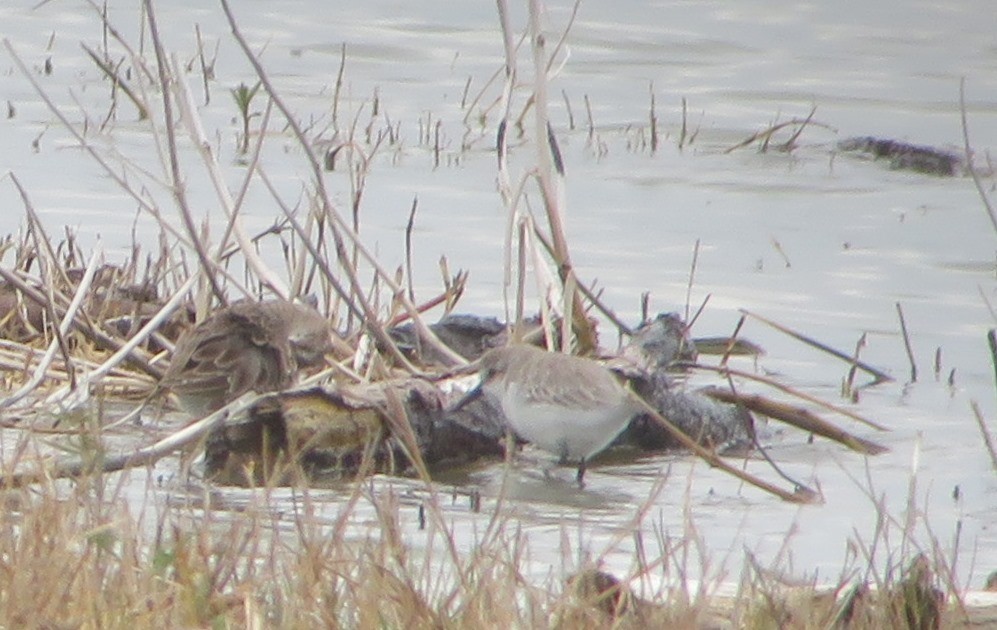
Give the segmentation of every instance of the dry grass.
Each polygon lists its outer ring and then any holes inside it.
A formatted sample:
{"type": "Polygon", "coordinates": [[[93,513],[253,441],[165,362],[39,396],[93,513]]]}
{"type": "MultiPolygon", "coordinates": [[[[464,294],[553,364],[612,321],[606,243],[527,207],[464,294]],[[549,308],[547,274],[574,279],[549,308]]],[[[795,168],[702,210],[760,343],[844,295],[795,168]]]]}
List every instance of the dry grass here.
{"type": "MultiPolygon", "coordinates": [[[[151,523],[136,519],[121,486],[106,477],[78,480],[72,487],[51,485],[5,492],[0,522],[0,620],[2,627],[359,627],[561,627],[802,628],[961,627],[970,617],[955,600],[946,600],[945,561],[919,554],[893,560],[885,573],[874,574],[857,562],[836,585],[792,584],[775,570],[758,567],[749,556],[738,592],[718,594],[717,585],[673,579],[689,573],[702,551],[693,528],[634,576],[614,576],[589,568],[565,580],[541,582],[521,571],[530,552],[529,540],[507,511],[493,515],[497,520],[468,553],[454,555],[447,549],[458,544],[431,514],[419,537],[427,542],[418,549],[409,545],[415,511],[390,490],[368,494],[330,520],[317,517],[307,491],[294,501],[276,499],[294,513],[277,516],[265,508],[273,499],[261,488],[248,505],[233,512],[200,509],[200,501],[158,501],[161,514],[151,523]]],[[[855,546],[886,544],[890,532],[883,530],[882,539],[855,546]]],[[[427,493],[422,504],[427,512],[437,511],[427,493]]],[[[146,489],[151,498],[162,492],[150,482],[146,489]]]]}

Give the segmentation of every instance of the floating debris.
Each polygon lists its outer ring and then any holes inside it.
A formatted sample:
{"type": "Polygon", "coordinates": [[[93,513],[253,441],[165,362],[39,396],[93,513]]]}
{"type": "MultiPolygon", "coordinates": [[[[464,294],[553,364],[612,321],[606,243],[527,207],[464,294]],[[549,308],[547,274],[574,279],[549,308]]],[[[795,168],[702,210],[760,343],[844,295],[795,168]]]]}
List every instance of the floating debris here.
{"type": "Polygon", "coordinates": [[[961,156],[953,152],[928,146],[916,145],[900,141],[865,136],[849,138],[838,142],[837,149],[844,152],[856,152],[870,155],[875,159],[887,159],[891,169],[912,171],[925,174],[941,176],[956,176],[964,171],[964,162],[961,156]]]}
{"type": "Polygon", "coordinates": [[[205,451],[206,474],[217,483],[234,485],[285,484],[301,481],[313,484],[336,480],[367,469],[398,473],[410,472],[416,455],[432,470],[501,455],[502,448],[497,437],[468,428],[447,415],[440,392],[429,381],[408,379],[346,388],[317,387],[278,393],[266,396],[210,434],[205,451]],[[389,415],[389,396],[400,400],[418,450],[418,455],[407,451],[407,441],[389,415]]]}

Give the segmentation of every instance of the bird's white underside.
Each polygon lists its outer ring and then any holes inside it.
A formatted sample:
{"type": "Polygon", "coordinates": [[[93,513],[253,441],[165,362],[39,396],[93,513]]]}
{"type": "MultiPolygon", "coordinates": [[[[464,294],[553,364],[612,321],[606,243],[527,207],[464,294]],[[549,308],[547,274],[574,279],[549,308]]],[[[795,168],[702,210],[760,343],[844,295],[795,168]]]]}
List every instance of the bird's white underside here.
{"type": "Polygon", "coordinates": [[[548,404],[528,395],[518,383],[510,383],[505,389],[493,392],[499,399],[508,423],[519,437],[559,456],[563,461],[576,462],[588,458],[606,448],[627,425],[634,413],[633,407],[624,399],[596,402],[589,401],[589,405],[583,408],[566,406],[562,404],[548,404]]]}

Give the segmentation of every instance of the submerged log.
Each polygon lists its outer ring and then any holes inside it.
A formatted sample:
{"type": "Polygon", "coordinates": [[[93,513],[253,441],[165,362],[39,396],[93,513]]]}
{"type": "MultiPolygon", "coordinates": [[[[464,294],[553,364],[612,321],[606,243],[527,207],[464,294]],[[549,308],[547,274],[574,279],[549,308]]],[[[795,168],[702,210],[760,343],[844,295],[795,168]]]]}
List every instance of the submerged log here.
{"type": "Polygon", "coordinates": [[[964,167],[963,158],[956,153],[928,146],[916,145],[900,141],[867,136],[848,138],[837,143],[838,150],[845,152],[857,152],[869,155],[874,159],[886,159],[891,169],[912,171],[925,174],[950,177],[961,174],[964,167]]]}
{"type": "MultiPolygon", "coordinates": [[[[498,401],[486,395],[455,407],[440,384],[412,377],[366,385],[318,387],[267,395],[210,435],[206,450],[206,472],[215,482],[233,484],[283,484],[301,481],[314,484],[375,471],[407,474],[425,467],[429,472],[503,456],[509,429],[498,401]]],[[[685,324],[674,314],[664,314],[639,326],[619,356],[607,362],[646,403],[692,440],[713,453],[753,446],[753,410],[785,420],[785,413],[776,413],[777,404],[762,397],[731,397],[715,389],[691,391],[674,377],[696,358],[696,345],[688,336],[685,324]]],[[[613,444],[647,452],[687,446],[649,413],[635,416],[613,444]]],[[[436,330],[479,330],[478,342],[469,334],[460,341],[459,348],[472,356],[502,336],[490,320],[465,316],[448,320],[455,326],[436,330]]],[[[878,445],[847,434],[809,413],[806,424],[796,421],[797,426],[826,436],[867,453],[882,452],[878,445]]],[[[443,337],[450,342],[461,335],[443,337]]]]}
{"type": "Polygon", "coordinates": [[[207,476],[219,483],[235,485],[286,484],[303,479],[311,484],[332,481],[364,470],[405,473],[412,468],[412,455],[403,447],[405,440],[395,435],[386,413],[386,389],[391,388],[401,401],[419,450],[418,455],[432,470],[503,453],[498,439],[460,424],[447,416],[439,391],[429,382],[411,379],[346,389],[316,387],[273,394],[265,397],[209,435],[204,461],[207,476]]]}

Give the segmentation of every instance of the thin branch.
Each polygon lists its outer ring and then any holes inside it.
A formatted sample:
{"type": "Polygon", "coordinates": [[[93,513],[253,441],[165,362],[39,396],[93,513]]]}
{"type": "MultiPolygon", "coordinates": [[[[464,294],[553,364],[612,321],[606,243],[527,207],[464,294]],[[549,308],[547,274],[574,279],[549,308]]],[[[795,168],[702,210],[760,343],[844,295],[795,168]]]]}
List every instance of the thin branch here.
{"type": "Polygon", "coordinates": [[[965,99],[965,77],[960,78],[960,108],[961,122],[964,144],[965,166],[973,181],[975,187],[986,209],[995,232],[997,232],[997,210],[992,205],[981,180],[973,165],[969,136],[965,99]]]}
{"type": "Polygon", "coordinates": [[[742,313],[766,324],[804,343],[834,356],[851,365],[855,365],[875,378],[875,383],[890,382],[894,379],[886,373],[843,352],[830,347],[803,334],[795,331],[762,316],[740,308],[742,313]]]}

